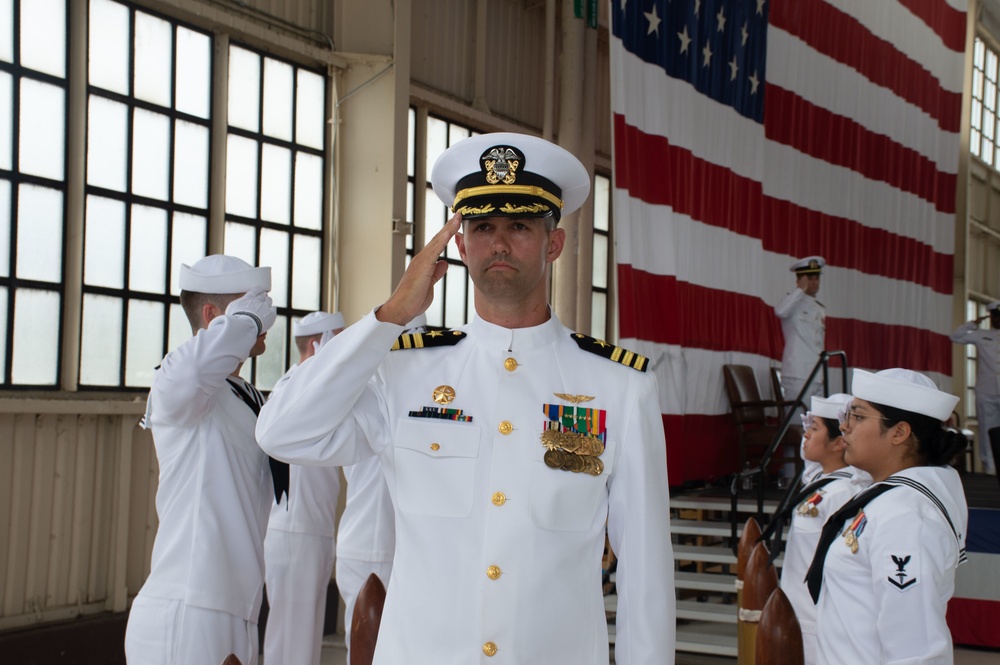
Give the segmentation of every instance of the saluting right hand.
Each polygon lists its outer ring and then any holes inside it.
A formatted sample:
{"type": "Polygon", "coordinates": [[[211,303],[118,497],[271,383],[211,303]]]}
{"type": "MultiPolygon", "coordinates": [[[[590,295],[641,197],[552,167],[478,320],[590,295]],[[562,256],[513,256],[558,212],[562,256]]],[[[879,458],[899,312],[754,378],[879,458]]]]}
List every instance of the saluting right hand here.
{"type": "Polygon", "coordinates": [[[229,303],[226,309],[226,316],[245,316],[254,320],[258,328],[258,336],[268,331],[276,321],[277,311],[272,301],[265,290],[257,288],[229,303]]]}
{"type": "Polygon", "coordinates": [[[448,267],[447,262],[439,258],[446,248],[452,237],[456,235],[461,225],[461,213],[456,213],[432,239],[414,256],[390,298],[376,310],[375,315],[378,320],[404,325],[427,310],[433,300],[434,286],[444,275],[448,267]]]}

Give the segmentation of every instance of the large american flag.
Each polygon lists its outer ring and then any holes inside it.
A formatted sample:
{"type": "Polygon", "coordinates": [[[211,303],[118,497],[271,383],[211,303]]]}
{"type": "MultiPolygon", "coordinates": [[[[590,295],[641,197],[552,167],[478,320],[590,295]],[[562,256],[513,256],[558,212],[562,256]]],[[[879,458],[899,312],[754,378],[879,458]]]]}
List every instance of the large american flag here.
{"type": "Polygon", "coordinates": [[[966,21],[966,0],[612,0],[611,76],[614,123],[614,194],[622,345],[649,356],[659,379],[672,485],[735,471],[735,428],[723,387],[722,364],[737,363],[753,365],[765,396],[771,395],[766,371],[779,363],[784,340],[773,308],[795,284],[789,265],[802,256],[818,254],[828,259],[818,298],[826,307],[826,349],[846,351],[851,367],[906,367],[924,372],[950,389],[953,239],[966,21]]]}

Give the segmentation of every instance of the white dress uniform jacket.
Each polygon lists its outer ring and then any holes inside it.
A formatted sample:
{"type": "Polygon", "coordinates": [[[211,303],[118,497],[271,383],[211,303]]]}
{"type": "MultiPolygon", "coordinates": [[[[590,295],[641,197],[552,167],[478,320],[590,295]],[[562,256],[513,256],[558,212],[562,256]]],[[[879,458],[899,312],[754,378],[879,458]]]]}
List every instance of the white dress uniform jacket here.
{"type": "MultiPolygon", "coordinates": [[[[291,465],[289,491],[278,504],[273,502],[265,540],[265,578],[270,609],[268,616],[264,647],[265,663],[317,665],[320,661],[327,588],[333,571],[335,555],[336,510],[340,488],[340,470],[336,467],[322,467],[291,465]]],[[[272,395],[280,390],[298,366],[294,364],[273,388],[272,395]]]]}
{"type": "Polygon", "coordinates": [[[899,485],[870,501],[856,519],[845,526],[845,530],[853,526],[858,548],[855,554],[841,535],[831,544],[827,554],[816,614],[820,664],[860,663],[946,665],[953,663],[952,641],[945,617],[947,603],[954,591],[955,568],[964,561],[968,511],[961,482],[954,468],[921,466],[901,471],[882,482],[899,485]]]}
{"type": "Polygon", "coordinates": [[[816,663],[816,609],[805,583],[805,577],[813,558],[824,522],[859,491],[871,483],[871,477],[866,473],[849,466],[827,474],[820,474],[803,487],[803,491],[809,490],[811,485],[817,487],[792,512],[791,524],[786,543],[780,585],[793,607],[802,631],[805,663],[809,665],[816,663]],[[833,479],[820,487],[817,481],[833,479]]]}
{"type": "MultiPolygon", "coordinates": [[[[187,605],[220,611],[256,624],[261,603],[264,571],[263,542],[273,494],[267,455],[258,447],[254,436],[255,414],[226,380],[252,349],[258,328],[249,317],[220,316],[166,357],[154,377],[143,422],[152,430],[160,470],[156,502],[159,525],[153,547],[150,573],[138,596],[178,600],[187,605]]],[[[242,379],[232,379],[248,390],[242,379]]]]}
{"type": "MultiPolygon", "coordinates": [[[[799,390],[818,360],[818,356],[825,349],[825,307],[813,297],[806,295],[803,290],[795,287],[775,308],[775,314],[780,318],[784,341],[784,347],[782,359],[782,381],[787,399],[793,399],[798,391],[790,394],[786,379],[796,380],[799,390]]],[[[813,383],[818,386],[818,382],[813,383]]]]}
{"type": "Polygon", "coordinates": [[[610,657],[600,570],[606,527],[618,559],[617,664],[674,663],[675,608],[664,437],[655,377],[582,350],[555,317],[537,327],[509,330],[476,318],[462,329],[468,336],[455,346],[387,352],[402,328],[369,315],[324,346],[264,408],[257,432],[262,446],[279,457],[294,462],[347,465],[375,452],[380,458],[396,513],[396,551],[375,658],[377,665],[499,663],[606,664],[610,657]],[[559,394],[594,397],[581,405],[605,417],[606,443],[599,477],[547,467],[540,436],[547,421],[545,404],[574,406],[559,394]],[[446,408],[460,410],[471,422],[410,416],[432,406],[435,390],[456,395],[446,408]]]}
{"type": "Polygon", "coordinates": [[[975,394],[976,398],[976,414],[979,425],[980,457],[987,471],[991,471],[995,469],[988,433],[991,428],[1000,427],[1000,329],[981,329],[976,321],[971,321],[956,329],[950,336],[951,341],[960,344],[975,344],[977,357],[975,394]]]}

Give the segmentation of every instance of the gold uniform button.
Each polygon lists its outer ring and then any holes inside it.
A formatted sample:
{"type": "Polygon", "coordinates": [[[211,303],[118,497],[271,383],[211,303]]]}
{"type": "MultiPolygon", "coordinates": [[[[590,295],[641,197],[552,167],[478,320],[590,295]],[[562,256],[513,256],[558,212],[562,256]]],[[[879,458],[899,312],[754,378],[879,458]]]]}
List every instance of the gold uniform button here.
{"type": "Polygon", "coordinates": [[[513,357],[507,358],[504,362],[504,366],[507,371],[512,372],[516,370],[518,366],[517,362],[513,357]]]}
{"type": "Polygon", "coordinates": [[[497,491],[492,496],[492,503],[497,506],[502,506],[506,502],[506,498],[505,493],[497,491]]]}
{"type": "Polygon", "coordinates": [[[494,656],[497,652],[497,647],[495,643],[491,642],[486,642],[483,646],[483,653],[488,657],[494,656]]]}
{"type": "Polygon", "coordinates": [[[438,451],[440,448],[440,444],[436,443],[432,443],[431,445],[430,443],[430,449],[433,451],[438,451]]]}
{"type": "Polygon", "coordinates": [[[487,569],[487,577],[492,580],[497,580],[501,576],[502,572],[499,566],[494,565],[490,565],[487,569]]]}
{"type": "Polygon", "coordinates": [[[509,435],[513,430],[513,425],[508,421],[502,421],[498,427],[499,432],[504,435],[509,435]]]}

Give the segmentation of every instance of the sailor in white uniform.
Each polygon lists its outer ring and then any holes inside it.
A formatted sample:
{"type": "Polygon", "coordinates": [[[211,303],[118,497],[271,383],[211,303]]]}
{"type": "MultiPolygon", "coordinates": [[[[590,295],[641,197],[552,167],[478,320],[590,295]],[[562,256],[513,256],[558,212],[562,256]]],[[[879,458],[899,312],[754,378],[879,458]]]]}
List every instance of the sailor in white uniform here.
{"type": "Polygon", "coordinates": [[[889,369],[875,374],[855,369],[852,388],[854,398],[841,429],[847,444],[845,461],[871,474],[874,482],[831,516],[825,525],[806,582],[817,604],[818,663],[822,664],[869,663],[889,664],[916,663],[938,665],[953,663],[952,641],[945,617],[947,603],[954,591],[955,568],[966,559],[964,546],[968,515],[962,484],[955,469],[946,465],[967,445],[963,434],[942,427],[959,398],[941,391],[924,375],[905,369],[889,369]]]}
{"type": "MultiPolygon", "coordinates": [[[[825,348],[825,308],[816,298],[820,285],[821,272],[826,263],[822,256],[808,256],[794,263],[790,269],[796,276],[796,288],[789,292],[775,308],[775,313],[781,321],[784,343],[781,368],[781,384],[785,399],[793,401],[798,395],[825,348]]],[[[804,404],[808,406],[810,397],[823,395],[822,374],[817,374],[803,398],[804,404]]]]}
{"type": "Polygon", "coordinates": [[[656,380],[643,356],[566,329],[553,315],[546,300],[548,267],[562,252],[566,232],[557,226],[559,216],[579,208],[590,189],[588,171],[569,153],[543,139],[503,132],[476,136],[457,143],[442,154],[431,173],[436,193],[457,212],[413,259],[388,301],[330,342],[265,407],[256,432],[262,447],[284,459],[304,463],[346,465],[375,454],[382,465],[396,513],[396,550],[375,656],[375,664],[524,663],[607,665],[609,640],[600,575],[606,530],[619,559],[616,662],[621,665],[674,662],[675,609],[665,445],[656,380]],[[437,260],[453,236],[474,283],[476,315],[468,325],[448,332],[398,336],[406,323],[427,308],[447,264],[437,260]]]}
{"type": "Polygon", "coordinates": [[[143,424],[152,431],[160,471],[156,503],[159,525],[153,547],[150,573],[132,605],[125,637],[126,658],[129,665],[217,665],[233,653],[246,665],[256,664],[258,651],[257,621],[263,594],[263,541],[274,493],[287,489],[287,466],[275,463],[270,469],[268,457],[256,444],[254,428],[263,397],[238,375],[243,362],[264,352],[266,333],[276,320],[276,311],[266,292],[270,287],[270,268],[256,268],[235,257],[214,254],[180,270],[180,302],[196,334],[165,357],[154,375],[143,424]]]}
{"type": "Polygon", "coordinates": [[[996,468],[988,433],[991,429],[1000,427],[1000,300],[987,304],[988,315],[962,325],[950,335],[951,342],[963,344],[974,344],[976,348],[976,378],[975,391],[976,415],[978,423],[979,455],[984,470],[988,473],[996,473],[996,468]],[[990,329],[980,329],[979,324],[988,317],[991,322],[990,329]]]}
{"type": "MultiPolygon", "coordinates": [[[[273,504],[264,545],[265,563],[265,581],[269,607],[264,643],[264,662],[288,665],[318,665],[320,660],[327,590],[334,566],[337,503],[340,489],[340,472],[339,468],[291,465],[289,494],[273,504]]],[[[273,388],[272,394],[280,389],[299,366],[312,357],[321,346],[346,327],[342,313],[313,312],[292,324],[292,333],[299,351],[300,363],[292,366],[273,388]]]]}
{"type": "Polygon", "coordinates": [[[790,504],[791,524],[786,544],[780,584],[793,607],[802,631],[805,664],[810,665],[816,664],[816,609],[804,581],[826,519],[858,492],[871,482],[868,474],[846,464],[844,457],[845,444],[839,429],[838,412],[847,408],[852,398],[847,394],[839,393],[826,398],[812,396],[810,409],[806,416],[803,453],[805,459],[819,465],[819,473],[808,480],[790,504]]]}

